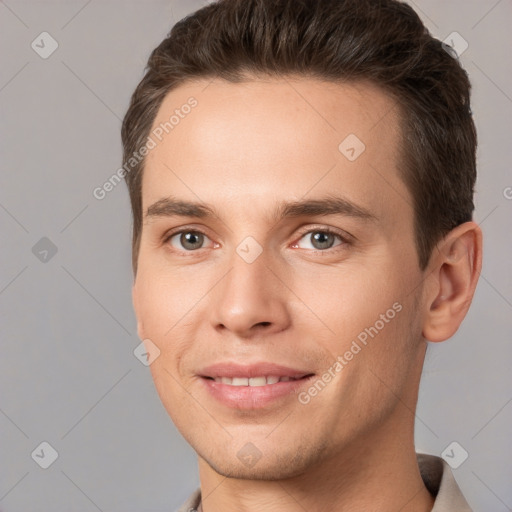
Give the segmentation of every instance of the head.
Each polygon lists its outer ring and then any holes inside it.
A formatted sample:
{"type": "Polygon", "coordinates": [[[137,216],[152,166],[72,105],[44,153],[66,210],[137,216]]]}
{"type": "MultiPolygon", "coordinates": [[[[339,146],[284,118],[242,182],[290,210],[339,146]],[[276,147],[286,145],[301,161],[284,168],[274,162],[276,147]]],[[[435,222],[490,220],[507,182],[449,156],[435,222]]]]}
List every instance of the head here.
{"type": "Polygon", "coordinates": [[[161,351],[150,367],[161,399],[180,431],[208,464],[222,474],[253,478],[280,478],[297,474],[367,437],[406,426],[411,431],[426,340],[441,341],[453,335],[465,315],[474,292],[480,265],[481,232],[472,220],[476,135],[469,105],[470,83],[462,67],[425,28],[410,6],[396,1],[346,0],[220,0],[179,21],[151,55],[146,73],[135,92],[123,123],[124,164],[133,213],[133,295],[140,336],[161,351]],[[274,401],[239,405],[210,399],[214,363],[247,365],[271,362],[305,373],[304,382],[274,401]],[[255,446],[261,458],[255,466],[244,464],[239,451],[255,446]]]}

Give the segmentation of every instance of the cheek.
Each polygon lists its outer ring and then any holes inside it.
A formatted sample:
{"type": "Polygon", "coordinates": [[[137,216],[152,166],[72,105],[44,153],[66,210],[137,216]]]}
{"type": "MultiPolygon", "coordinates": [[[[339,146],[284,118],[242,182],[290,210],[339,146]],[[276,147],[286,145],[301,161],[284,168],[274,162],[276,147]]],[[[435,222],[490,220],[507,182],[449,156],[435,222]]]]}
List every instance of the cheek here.
{"type": "Polygon", "coordinates": [[[341,340],[350,340],[366,328],[374,325],[381,315],[391,309],[388,316],[394,318],[396,311],[392,309],[394,303],[401,301],[404,294],[401,278],[391,272],[390,268],[375,265],[369,268],[362,265],[348,265],[331,268],[321,273],[303,273],[296,275],[292,287],[307,309],[316,316],[320,325],[320,320],[331,330],[331,334],[341,340]]]}
{"type": "Polygon", "coordinates": [[[144,338],[149,338],[158,348],[160,352],[159,357],[149,366],[158,392],[163,402],[167,403],[179,399],[180,389],[175,379],[179,374],[183,379],[183,372],[188,373],[183,366],[186,354],[191,352],[191,344],[196,337],[193,332],[197,323],[192,321],[201,305],[201,300],[208,288],[201,289],[200,280],[180,275],[180,271],[159,268],[158,264],[151,265],[147,264],[140,268],[137,278],[136,290],[137,298],[137,318],[142,327],[144,338]]]}
{"type": "Polygon", "coordinates": [[[331,366],[338,357],[343,357],[343,368],[337,386],[341,394],[348,393],[357,396],[359,400],[374,401],[378,409],[378,401],[386,398],[386,389],[378,378],[382,379],[394,389],[400,389],[413,361],[421,333],[418,310],[411,284],[417,276],[407,274],[405,265],[399,270],[400,264],[390,262],[386,265],[354,266],[327,272],[295,281],[297,295],[307,298],[306,303],[309,310],[314,312],[316,317],[309,322],[309,330],[315,324],[324,331],[324,327],[328,326],[327,336],[317,337],[317,342],[322,344],[328,356],[327,366],[331,366]]]}
{"type": "Polygon", "coordinates": [[[179,280],[172,279],[163,272],[157,271],[147,272],[146,268],[140,268],[137,278],[137,316],[143,327],[143,336],[148,338],[158,347],[159,355],[149,367],[158,395],[174,420],[174,416],[171,411],[180,411],[185,398],[182,393],[182,385],[178,384],[180,364],[183,355],[187,350],[187,340],[182,336],[182,325],[186,320],[186,314],[191,308],[186,297],[187,287],[179,285],[179,280]]]}
{"type": "Polygon", "coordinates": [[[170,273],[168,269],[164,271],[153,267],[149,271],[145,268],[141,268],[137,278],[136,292],[137,296],[137,317],[144,327],[145,335],[150,338],[162,339],[172,337],[173,332],[193,309],[197,303],[204,294],[204,290],[199,289],[197,280],[190,280],[180,277],[179,272],[170,273]]]}

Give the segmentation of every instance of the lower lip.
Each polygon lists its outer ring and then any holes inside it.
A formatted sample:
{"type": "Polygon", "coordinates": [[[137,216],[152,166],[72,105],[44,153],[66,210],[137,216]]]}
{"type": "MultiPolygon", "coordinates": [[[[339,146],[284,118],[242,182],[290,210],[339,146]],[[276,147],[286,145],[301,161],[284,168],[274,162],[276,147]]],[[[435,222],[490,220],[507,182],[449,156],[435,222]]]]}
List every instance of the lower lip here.
{"type": "Polygon", "coordinates": [[[205,378],[201,378],[210,394],[216,399],[225,405],[232,408],[239,409],[261,409],[278,400],[284,397],[298,394],[299,389],[307,385],[313,376],[313,375],[300,379],[261,386],[234,386],[217,382],[211,379],[205,378]]]}

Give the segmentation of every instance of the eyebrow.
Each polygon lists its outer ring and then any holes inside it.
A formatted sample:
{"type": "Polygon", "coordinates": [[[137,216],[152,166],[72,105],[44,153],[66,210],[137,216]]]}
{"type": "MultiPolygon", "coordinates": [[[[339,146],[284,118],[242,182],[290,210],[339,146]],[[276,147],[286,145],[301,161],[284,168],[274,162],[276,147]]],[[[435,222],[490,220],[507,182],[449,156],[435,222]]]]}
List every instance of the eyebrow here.
{"type": "MultiPolygon", "coordinates": [[[[356,218],[365,221],[375,222],[379,219],[371,211],[344,198],[330,195],[316,199],[293,201],[281,201],[275,208],[271,217],[275,222],[285,218],[292,218],[306,216],[341,215],[356,218]]],[[[145,217],[165,217],[178,216],[200,218],[221,217],[213,206],[206,203],[179,200],[171,196],[158,200],[147,208],[145,217]]]]}

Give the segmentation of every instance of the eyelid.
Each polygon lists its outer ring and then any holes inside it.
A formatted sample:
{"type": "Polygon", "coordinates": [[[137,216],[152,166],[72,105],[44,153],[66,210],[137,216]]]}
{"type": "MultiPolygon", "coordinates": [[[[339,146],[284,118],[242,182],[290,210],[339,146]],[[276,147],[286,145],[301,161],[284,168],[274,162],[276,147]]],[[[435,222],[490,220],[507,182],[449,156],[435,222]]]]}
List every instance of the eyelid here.
{"type": "Polygon", "coordinates": [[[299,235],[302,238],[306,234],[313,232],[323,232],[333,234],[338,236],[344,241],[348,243],[355,238],[348,233],[344,231],[330,226],[321,225],[313,226],[309,225],[300,230],[299,235]]]}

